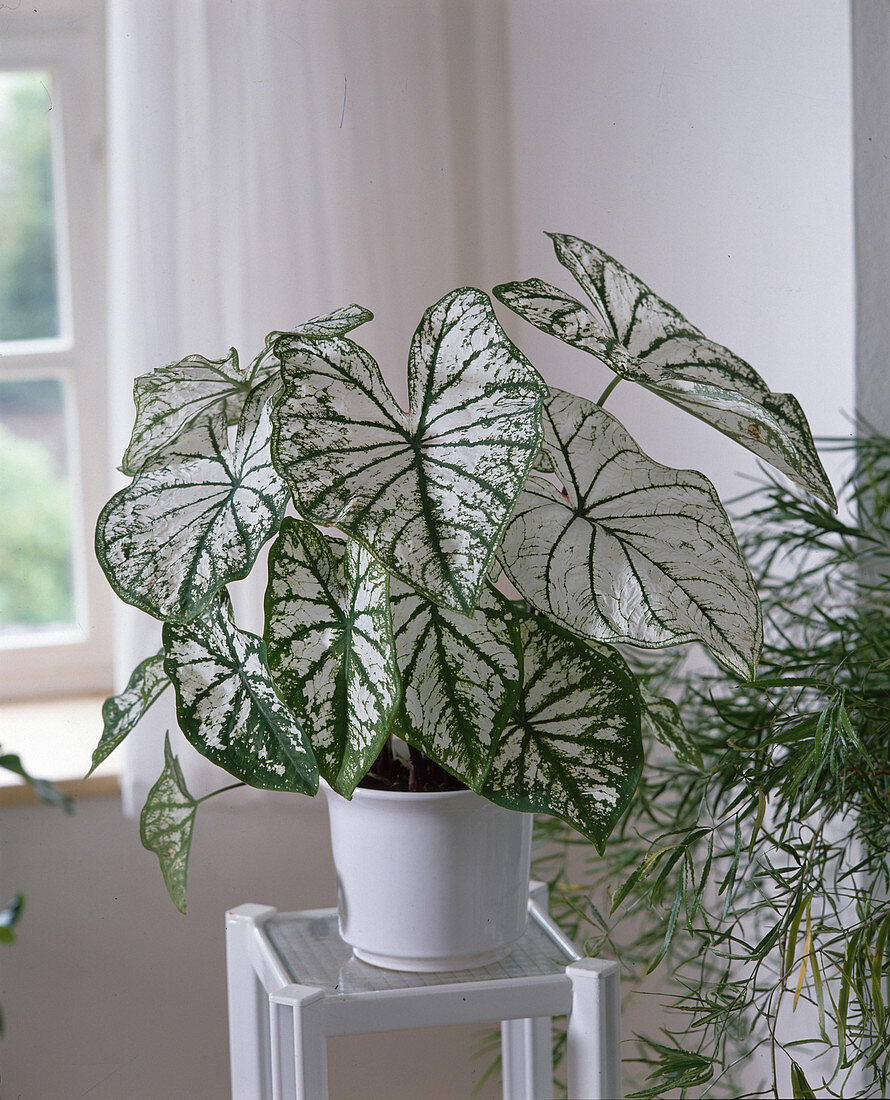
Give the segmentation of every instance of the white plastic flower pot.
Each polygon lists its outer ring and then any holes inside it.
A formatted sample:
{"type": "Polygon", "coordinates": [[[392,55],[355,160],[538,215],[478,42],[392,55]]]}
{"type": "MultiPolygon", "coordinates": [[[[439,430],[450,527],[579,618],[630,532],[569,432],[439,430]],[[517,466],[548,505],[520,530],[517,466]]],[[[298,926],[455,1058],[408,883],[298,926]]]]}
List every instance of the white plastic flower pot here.
{"type": "Polygon", "coordinates": [[[488,964],[504,956],[522,935],[527,921],[532,816],[499,807],[468,790],[439,793],[400,793],[357,788],[350,802],[323,785],[329,811],[334,862],[337,876],[340,933],[357,958],[382,968],[412,971],[460,970],[488,964]]]}

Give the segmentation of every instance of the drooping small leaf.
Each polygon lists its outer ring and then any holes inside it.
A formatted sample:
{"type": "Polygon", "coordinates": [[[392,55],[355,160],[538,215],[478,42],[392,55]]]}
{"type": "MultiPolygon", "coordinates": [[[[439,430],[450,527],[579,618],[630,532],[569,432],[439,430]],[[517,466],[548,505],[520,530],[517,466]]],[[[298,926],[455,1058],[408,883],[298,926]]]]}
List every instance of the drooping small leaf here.
{"type": "Polygon", "coordinates": [[[637,382],[715,427],[835,508],[835,495],[817,453],[807,421],[797,400],[792,395],[773,393],[755,370],[726,348],[707,339],[682,314],[606,253],[581,239],[566,234],[551,234],[558,260],[572,273],[590,299],[593,309],[538,278],[496,287],[493,294],[502,302],[538,328],[597,357],[620,377],[637,382]]]}
{"type": "Polygon", "coordinates": [[[534,479],[520,496],[499,555],[510,580],[532,605],[573,632],[592,639],[625,642],[651,648],[700,639],[717,659],[744,677],[753,677],[762,638],[760,606],[754,583],[717,494],[709,480],[697,472],[676,470],[655,462],[642,452],[619,422],[594,403],[555,389],[544,410],[545,436],[565,492],[541,479],[534,479]]]}
{"type": "Polygon", "coordinates": [[[25,895],[19,891],[0,912],[0,943],[11,943],[15,941],[14,927],[20,918],[25,905],[25,895]]]}
{"type": "Polygon", "coordinates": [[[266,595],[266,646],[276,689],[297,717],[312,730],[311,741],[321,774],[335,790],[347,797],[374,762],[391,727],[401,696],[389,606],[388,574],[365,549],[352,540],[328,540],[311,524],[287,517],[269,555],[269,579],[266,595]]]}
{"type": "Polygon", "coordinates": [[[790,1074],[792,1090],[792,1094],[795,1100],[816,1100],[816,1096],[805,1075],[802,1069],[798,1063],[792,1060],[790,1070],[790,1074]]]}
{"type": "Polygon", "coordinates": [[[150,790],[140,816],[140,834],[143,846],[157,856],[170,898],[181,912],[186,912],[186,890],[188,863],[198,802],[189,794],[178,760],[172,752],[168,733],[165,740],[165,765],[160,777],[150,790]]]}
{"type": "Polygon", "coordinates": [[[300,516],[322,526],[334,525],[367,547],[388,570],[437,603],[469,614],[473,609],[518,493],[541,443],[540,408],[547,391],[540,377],[500,328],[487,296],[477,289],[465,288],[452,292],[427,311],[414,336],[409,355],[409,414],[400,411],[371,355],[346,338],[284,338],[275,344],[285,386],[273,409],[272,451],[275,464],[286,478],[300,516]]]}
{"type": "Polygon", "coordinates": [[[684,724],[678,707],[672,700],[654,694],[644,682],[640,686],[643,708],[643,727],[658,741],[671,750],[679,762],[701,769],[703,765],[700,749],[692,740],[684,724]]]}
{"type": "Polygon", "coordinates": [[[184,734],[199,752],[237,778],[256,788],[314,794],[318,786],[318,771],[308,739],[301,726],[275,692],[266,659],[266,648],[261,638],[235,627],[227,598],[218,600],[203,618],[184,625],[166,623],[163,630],[164,668],[175,688],[178,723],[184,734]]]}
{"type": "Polygon", "coordinates": [[[119,746],[170,683],[163,667],[163,649],[156,654],[142,661],[134,670],[123,692],[106,699],[102,706],[103,722],[103,732],[96,748],[92,753],[91,766],[85,779],[119,746]]]}
{"type": "Polygon", "coordinates": [[[503,603],[490,589],[484,590],[472,618],[441,607],[394,580],[391,587],[392,612],[396,647],[404,688],[404,714],[402,736],[477,792],[483,786],[488,773],[492,751],[518,700],[521,674],[503,603]]]}
{"type": "Polygon", "coordinates": [[[51,805],[57,806],[69,813],[74,811],[74,802],[72,798],[60,790],[47,780],[35,777],[28,772],[24,766],[19,755],[10,753],[0,753],[0,769],[8,771],[21,777],[41,800],[51,805]]]}
{"type": "Polygon", "coordinates": [[[142,473],[108,502],[97,521],[96,553],[110,583],[121,599],[160,619],[184,623],[201,613],[221,587],[248,574],[261,548],[279,527],[287,500],[287,489],[269,460],[270,425],[267,400],[278,383],[275,378],[252,391],[240,420],[234,452],[229,449],[226,419],[221,413],[192,428],[187,435],[163,452],[163,463],[142,473]]]}
{"type": "Polygon", "coordinates": [[[492,801],[519,811],[547,813],[562,818],[601,848],[634,793],[642,765],[640,699],[635,678],[617,652],[609,647],[582,641],[542,617],[516,612],[519,649],[523,656],[523,684],[519,703],[493,746],[487,775],[480,792],[492,801]]]}

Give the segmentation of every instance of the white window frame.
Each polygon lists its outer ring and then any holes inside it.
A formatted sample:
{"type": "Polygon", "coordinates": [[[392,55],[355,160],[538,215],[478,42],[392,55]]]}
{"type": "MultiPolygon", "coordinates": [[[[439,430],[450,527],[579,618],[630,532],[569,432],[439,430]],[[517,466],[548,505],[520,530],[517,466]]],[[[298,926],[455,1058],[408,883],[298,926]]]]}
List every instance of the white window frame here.
{"type": "Polygon", "coordinates": [[[48,71],[52,81],[54,194],[61,337],[46,340],[0,344],[0,378],[61,377],[68,401],[68,421],[78,628],[54,635],[38,633],[0,647],[0,701],[106,692],[113,684],[110,592],[92,553],[95,518],[110,493],[106,319],[105,0],[79,0],[75,8],[56,0],[35,10],[31,4],[2,13],[0,29],[0,70],[48,71]]]}

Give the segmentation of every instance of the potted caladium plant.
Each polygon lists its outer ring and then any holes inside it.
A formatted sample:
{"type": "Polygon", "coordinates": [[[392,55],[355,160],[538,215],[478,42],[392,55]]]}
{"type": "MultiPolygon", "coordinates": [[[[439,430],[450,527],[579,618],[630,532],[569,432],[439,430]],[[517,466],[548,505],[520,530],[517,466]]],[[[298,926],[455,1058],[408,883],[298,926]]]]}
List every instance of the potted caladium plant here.
{"type": "MultiPolygon", "coordinates": [[[[633,794],[642,767],[640,686],[614,643],[656,648],[697,639],[740,678],[753,677],[761,640],[760,608],[754,585],[716,492],[702,473],[668,468],[650,459],[603,405],[611,386],[598,402],[550,388],[501,327],[487,293],[460,287],[426,310],[408,350],[408,411],[399,408],[374,361],[353,336],[372,314],[356,304],[267,338],[263,351],[244,367],[234,349],[221,361],[192,356],[136,380],[136,423],[121,468],[134,479],[108,502],[97,523],[96,552],[112,587],[124,600],[163,621],[162,650],[137,667],[124,693],[105,702],[105,726],[93,767],[118,745],[169,683],[175,688],[178,723],[190,744],[241,782],[257,787],[312,794],[323,779],[334,814],[335,854],[369,869],[375,851],[384,853],[386,872],[370,871],[378,884],[407,869],[392,888],[415,901],[443,877],[431,863],[437,844],[422,818],[435,803],[452,822],[475,822],[456,846],[510,903],[500,943],[457,936],[446,949],[469,966],[521,934],[528,874],[528,823],[533,812],[556,815],[602,847],[633,794]],[[264,637],[238,629],[225,587],[249,573],[269,542],[264,637]],[[494,863],[512,874],[478,869],[497,817],[518,824],[494,863]],[[374,803],[397,828],[389,840],[364,815],[374,803]],[[341,808],[361,820],[360,838],[341,839],[341,808]],[[416,833],[423,848],[419,861],[393,847],[416,833]]],[[[578,238],[552,234],[557,256],[586,291],[585,304],[539,279],[497,286],[494,297],[533,325],[597,357],[621,379],[636,382],[707,421],[833,505],[834,498],[800,406],[791,395],[773,394],[752,368],[703,334],[614,260],[578,238]]],[[[170,894],[183,909],[188,853],[197,806],[168,743],[164,770],[142,811],[142,841],[159,855],[170,894]]],[[[442,965],[442,951],[411,939],[403,912],[396,939],[379,949],[361,942],[358,894],[351,892],[343,934],[364,957],[384,965],[442,965]]],[[[371,926],[383,923],[380,897],[370,899],[371,926]]],[[[448,908],[440,889],[433,908],[448,908]]]]}

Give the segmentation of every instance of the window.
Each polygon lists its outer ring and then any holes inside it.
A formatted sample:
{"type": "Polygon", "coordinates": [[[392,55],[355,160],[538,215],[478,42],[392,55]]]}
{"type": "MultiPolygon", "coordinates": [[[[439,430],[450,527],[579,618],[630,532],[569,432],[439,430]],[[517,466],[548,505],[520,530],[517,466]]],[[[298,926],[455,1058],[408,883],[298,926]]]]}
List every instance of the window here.
{"type": "Polygon", "coordinates": [[[74,15],[27,7],[2,13],[0,31],[0,518],[0,700],[103,692],[111,687],[110,598],[92,555],[92,525],[109,492],[105,323],[104,10],[99,0],[82,0],[74,15]]]}

